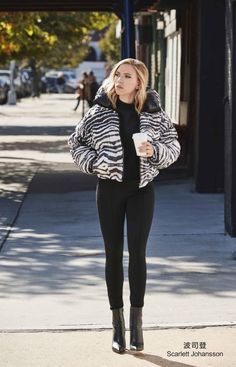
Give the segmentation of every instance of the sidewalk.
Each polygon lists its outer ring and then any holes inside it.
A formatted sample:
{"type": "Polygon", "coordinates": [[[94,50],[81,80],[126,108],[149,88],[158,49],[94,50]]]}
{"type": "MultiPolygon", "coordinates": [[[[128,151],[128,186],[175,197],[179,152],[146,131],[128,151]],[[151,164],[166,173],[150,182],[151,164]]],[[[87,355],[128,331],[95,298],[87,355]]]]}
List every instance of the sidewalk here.
{"type": "MultiPolygon", "coordinates": [[[[71,112],[74,102],[69,95],[44,96],[39,100],[22,100],[18,107],[0,106],[1,148],[0,152],[1,178],[0,185],[3,190],[0,207],[2,233],[0,239],[3,244],[0,260],[0,353],[6,366],[99,366],[147,366],[151,365],[176,367],[181,366],[233,366],[236,362],[233,352],[236,325],[235,308],[236,304],[235,263],[231,255],[236,248],[236,240],[224,235],[223,214],[223,194],[198,194],[194,192],[191,180],[179,180],[174,182],[156,181],[156,209],[147,251],[148,278],[144,316],[146,350],[139,358],[128,353],[123,356],[117,356],[110,351],[111,317],[108,305],[104,279],[104,250],[96,211],[95,198],[96,177],[81,175],[71,161],[67,146],[67,138],[81,115],[71,112]],[[167,351],[184,351],[183,342],[206,342],[206,351],[224,352],[224,357],[167,357],[167,351]]],[[[127,280],[128,252],[125,242],[124,262],[125,274],[124,292],[126,321],[128,326],[129,291],[127,280]]]]}
{"type": "Polygon", "coordinates": [[[145,346],[145,352],[135,353],[128,351],[123,355],[118,355],[111,351],[111,331],[87,331],[67,332],[49,333],[51,332],[36,333],[0,334],[1,366],[14,367],[115,367],[150,367],[154,366],[165,367],[235,367],[235,350],[236,328],[218,328],[193,329],[144,330],[145,346]],[[209,357],[204,356],[203,353],[215,353],[215,356],[209,357]],[[185,343],[191,343],[191,349],[185,349],[184,347],[185,343]],[[206,349],[199,349],[200,343],[206,343],[206,349]],[[182,352],[182,357],[176,357],[175,354],[182,352]],[[192,347],[192,345],[198,345],[198,349],[192,347]]]}

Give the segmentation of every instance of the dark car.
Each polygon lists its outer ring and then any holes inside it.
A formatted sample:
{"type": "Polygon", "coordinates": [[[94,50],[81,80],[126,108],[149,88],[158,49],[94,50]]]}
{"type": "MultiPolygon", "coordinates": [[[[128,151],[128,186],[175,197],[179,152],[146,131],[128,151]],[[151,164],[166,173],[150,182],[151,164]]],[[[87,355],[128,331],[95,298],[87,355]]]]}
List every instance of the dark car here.
{"type": "MultiPolygon", "coordinates": [[[[23,85],[22,83],[19,75],[16,75],[14,79],[14,84],[17,97],[17,98],[21,98],[24,97],[24,90],[23,85]]],[[[11,73],[9,69],[4,70],[3,68],[1,71],[0,69],[0,78],[4,78],[9,86],[10,89],[10,73],[11,73]]]]}
{"type": "Polygon", "coordinates": [[[10,88],[10,84],[9,79],[7,76],[2,76],[4,75],[0,76],[0,104],[5,104],[7,101],[8,96],[8,92],[10,88]]]}
{"type": "Polygon", "coordinates": [[[53,69],[49,71],[45,73],[45,74],[41,79],[42,88],[42,92],[53,93],[58,93],[58,78],[60,74],[64,74],[63,75],[65,79],[65,83],[63,88],[63,92],[66,93],[75,93],[76,87],[77,85],[75,73],[71,71],[65,70],[57,70],[53,69]]]}
{"type": "Polygon", "coordinates": [[[41,78],[42,90],[42,92],[51,93],[56,93],[58,92],[57,83],[57,77],[53,76],[45,76],[41,78]]]}

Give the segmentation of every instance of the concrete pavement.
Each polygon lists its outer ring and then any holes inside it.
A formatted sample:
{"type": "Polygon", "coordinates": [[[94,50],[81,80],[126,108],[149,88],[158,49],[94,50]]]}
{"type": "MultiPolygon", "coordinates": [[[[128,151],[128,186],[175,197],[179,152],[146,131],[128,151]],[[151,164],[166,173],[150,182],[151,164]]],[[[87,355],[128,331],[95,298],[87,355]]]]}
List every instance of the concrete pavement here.
{"type": "MultiPolygon", "coordinates": [[[[95,201],[96,177],[81,175],[71,161],[67,146],[67,139],[82,111],[72,112],[74,96],[67,95],[50,95],[34,100],[24,100],[16,107],[0,106],[0,118],[1,146],[0,155],[2,195],[0,201],[1,229],[0,284],[0,351],[5,358],[4,366],[14,366],[20,354],[25,366],[30,365],[29,355],[36,359],[33,366],[74,366],[80,357],[81,366],[116,366],[118,362],[125,366],[148,366],[154,364],[161,366],[233,366],[236,362],[231,341],[235,339],[236,307],[235,264],[231,253],[236,249],[235,239],[225,236],[223,222],[223,194],[196,194],[191,180],[156,181],[156,210],[147,250],[148,278],[144,318],[146,349],[139,359],[128,353],[124,356],[117,356],[110,352],[111,320],[104,280],[104,253],[101,234],[98,222],[95,201]],[[166,357],[167,350],[183,350],[183,341],[195,342],[208,342],[207,350],[225,351],[224,357],[166,357]],[[23,348],[20,336],[24,336],[23,340],[29,340],[23,348]],[[44,360],[43,350],[51,359],[44,360]],[[95,349],[91,351],[90,344],[95,344],[95,349]]],[[[129,292],[127,280],[128,253],[126,243],[124,255],[125,281],[124,290],[126,321],[128,325],[129,292]]]]}
{"type": "Polygon", "coordinates": [[[111,330],[106,330],[65,332],[23,333],[14,333],[0,334],[1,366],[14,367],[31,367],[35,366],[40,367],[100,367],[150,367],[154,366],[165,367],[235,367],[235,347],[236,329],[231,327],[216,327],[218,328],[187,329],[145,330],[145,352],[135,353],[128,351],[123,355],[118,355],[111,351],[111,330]],[[190,343],[190,348],[186,348],[186,343],[190,343]],[[212,356],[206,356],[206,353],[212,353],[212,356]]]}

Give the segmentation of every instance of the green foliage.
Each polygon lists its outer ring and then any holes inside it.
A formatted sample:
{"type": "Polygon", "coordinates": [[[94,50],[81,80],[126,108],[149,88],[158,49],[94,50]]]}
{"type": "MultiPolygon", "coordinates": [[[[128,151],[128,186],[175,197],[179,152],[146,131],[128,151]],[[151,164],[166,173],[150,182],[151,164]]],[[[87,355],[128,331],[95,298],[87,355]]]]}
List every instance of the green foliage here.
{"type": "Polygon", "coordinates": [[[18,60],[27,64],[30,59],[34,58],[38,66],[41,65],[57,67],[64,65],[73,67],[84,59],[88,51],[88,47],[91,31],[99,30],[112,23],[111,15],[107,13],[103,13],[93,12],[89,13],[81,12],[12,12],[14,13],[0,12],[0,63],[3,64],[13,59],[18,60]]]}
{"type": "Polygon", "coordinates": [[[120,38],[116,38],[116,30],[117,18],[114,18],[114,20],[110,25],[104,37],[100,40],[99,44],[109,64],[112,65],[119,61],[121,57],[121,42],[120,38]]]}

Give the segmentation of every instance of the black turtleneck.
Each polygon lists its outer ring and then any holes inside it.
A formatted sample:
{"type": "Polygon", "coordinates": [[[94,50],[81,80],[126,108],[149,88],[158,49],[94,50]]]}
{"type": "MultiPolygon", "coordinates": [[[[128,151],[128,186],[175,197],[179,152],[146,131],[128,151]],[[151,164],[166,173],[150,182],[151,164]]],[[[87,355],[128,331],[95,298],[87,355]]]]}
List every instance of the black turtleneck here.
{"type": "Polygon", "coordinates": [[[140,177],[139,168],[139,158],[136,154],[135,148],[132,137],[132,133],[133,134],[141,131],[139,126],[140,122],[138,114],[136,111],[133,103],[131,104],[125,103],[119,100],[117,102],[117,111],[119,115],[120,127],[120,132],[121,140],[124,152],[124,173],[123,180],[124,182],[131,181],[139,181],[140,177]]]}

